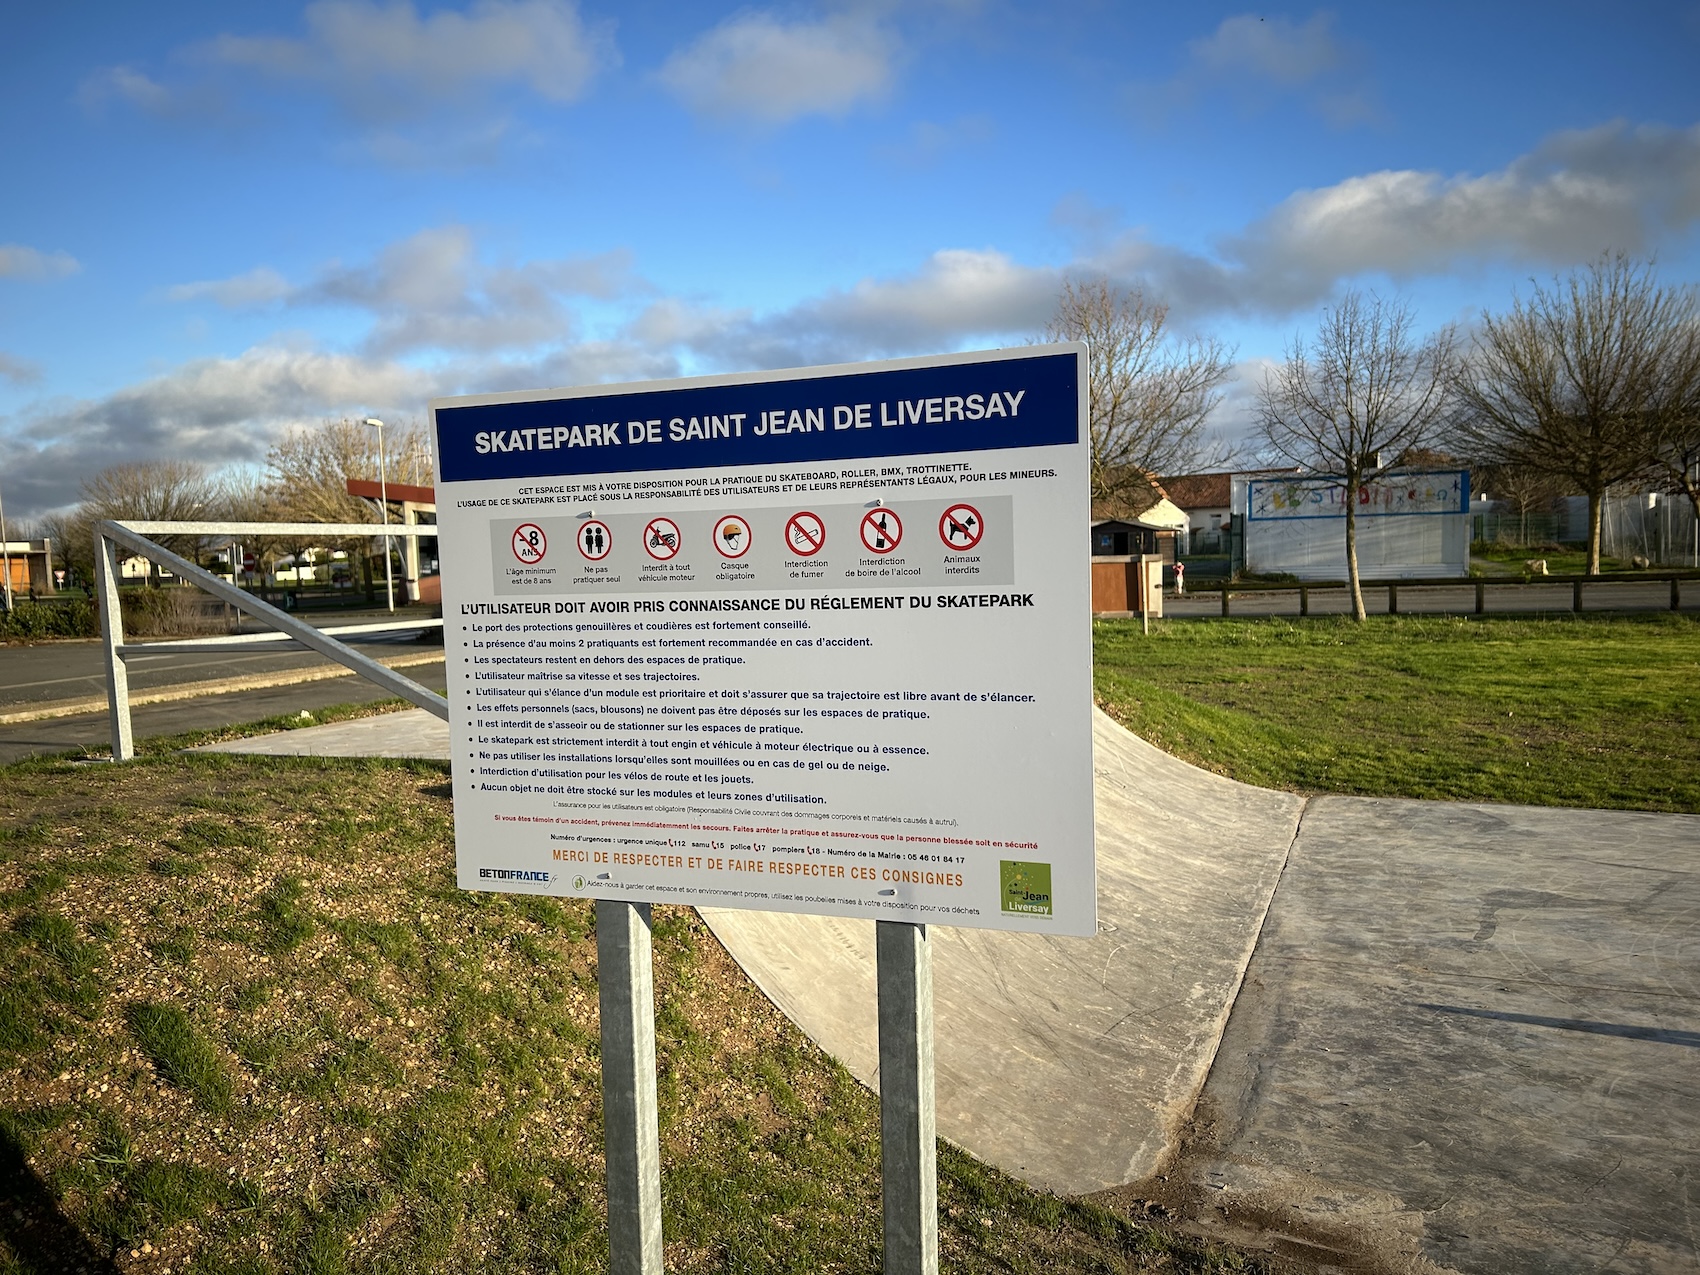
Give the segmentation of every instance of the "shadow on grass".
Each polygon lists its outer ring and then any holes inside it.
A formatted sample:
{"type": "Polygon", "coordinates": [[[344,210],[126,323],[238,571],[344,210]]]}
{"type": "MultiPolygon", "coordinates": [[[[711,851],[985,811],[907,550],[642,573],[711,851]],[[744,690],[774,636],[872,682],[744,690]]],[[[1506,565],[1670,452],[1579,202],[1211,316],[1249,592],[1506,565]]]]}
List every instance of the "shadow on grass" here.
{"type": "Polygon", "coordinates": [[[91,1272],[97,1275],[117,1275],[119,1267],[99,1252],[60,1209],[56,1199],[28,1163],[26,1149],[6,1130],[0,1127],[0,1198],[7,1206],[0,1209],[0,1241],[10,1248],[19,1269],[28,1272],[91,1272]]]}

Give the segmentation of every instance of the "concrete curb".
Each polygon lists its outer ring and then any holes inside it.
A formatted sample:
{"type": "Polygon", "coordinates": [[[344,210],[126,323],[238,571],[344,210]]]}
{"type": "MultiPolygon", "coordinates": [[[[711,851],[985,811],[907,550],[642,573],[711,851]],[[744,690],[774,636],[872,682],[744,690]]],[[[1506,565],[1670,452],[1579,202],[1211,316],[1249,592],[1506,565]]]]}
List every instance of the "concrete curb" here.
{"type": "MultiPolygon", "coordinates": [[[[325,667],[291,670],[279,673],[186,683],[150,691],[131,692],[131,708],[221,694],[267,689],[358,675],[351,670],[335,664],[325,667]]],[[[72,700],[46,702],[26,709],[0,713],[0,726],[105,711],[109,705],[105,695],[72,700]]],[[[443,662],[446,656],[440,651],[382,658],[377,661],[393,670],[443,662]]]]}

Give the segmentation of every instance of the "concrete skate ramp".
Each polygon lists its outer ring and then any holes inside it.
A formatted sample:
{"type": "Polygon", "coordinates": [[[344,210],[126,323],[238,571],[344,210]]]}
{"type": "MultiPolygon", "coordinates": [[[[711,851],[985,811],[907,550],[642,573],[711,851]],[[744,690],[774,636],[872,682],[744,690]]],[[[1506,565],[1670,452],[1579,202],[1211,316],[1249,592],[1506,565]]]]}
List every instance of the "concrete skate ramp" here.
{"type": "MultiPolygon", "coordinates": [[[[1304,799],[1236,783],[1173,759],[1096,713],[1094,727],[1100,934],[1090,940],[934,927],[938,1132],[966,1150],[1030,1182],[1074,1195],[1144,1178],[1174,1145],[1207,1074],[1296,829],[1304,799]]],[[[707,922],[746,972],[791,1019],[865,1083],[878,1088],[873,922],[724,909],[701,909],[707,922]]]]}

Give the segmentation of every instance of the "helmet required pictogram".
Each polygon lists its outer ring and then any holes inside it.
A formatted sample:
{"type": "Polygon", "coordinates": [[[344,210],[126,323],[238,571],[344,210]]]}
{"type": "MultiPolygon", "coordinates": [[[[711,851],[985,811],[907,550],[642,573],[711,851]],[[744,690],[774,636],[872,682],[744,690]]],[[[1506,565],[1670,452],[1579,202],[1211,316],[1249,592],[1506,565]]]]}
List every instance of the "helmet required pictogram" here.
{"type": "Polygon", "coordinates": [[[713,531],[713,541],[722,557],[730,559],[739,559],[747,553],[752,540],[748,521],[742,517],[728,515],[716,522],[713,531]]]}

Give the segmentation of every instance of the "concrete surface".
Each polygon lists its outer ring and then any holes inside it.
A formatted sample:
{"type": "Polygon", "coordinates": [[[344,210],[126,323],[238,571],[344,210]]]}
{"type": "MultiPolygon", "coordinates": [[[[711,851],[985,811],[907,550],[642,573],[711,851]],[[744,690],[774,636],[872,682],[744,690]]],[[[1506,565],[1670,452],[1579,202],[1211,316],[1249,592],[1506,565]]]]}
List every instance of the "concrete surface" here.
{"type": "Polygon", "coordinates": [[[1170,1178],[1191,1192],[1178,1205],[1226,1239],[1289,1231],[1387,1269],[1486,1272],[1692,1272],[1700,1270],[1700,817],[1324,797],[1312,799],[1206,1087],[1188,1148],[1170,1178]]]}
{"type": "MultiPolygon", "coordinates": [[[[944,929],[934,931],[939,1132],[987,1161],[1037,1184],[1138,1209],[1159,1201],[1195,1232],[1269,1248],[1311,1270],[1495,1273],[1700,1271],[1700,816],[1299,796],[1248,788],[1178,762],[1095,717],[1101,934],[1087,941],[944,929]]],[[[710,909],[703,914],[752,979],[804,1029],[866,1082],[878,1084],[872,923],[710,909]]],[[[425,713],[287,733],[265,748],[373,749],[391,723],[406,756],[430,746],[425,713]]]]}
{"type": "Polygon", "coordinates": [[[252,754],[306,756],[424,758],[448,760],[450,753],[450,737],[447,723],[424,709],[414,709],[207,745],[193,750],[252,754]]]}
{"type": "MultiPolygon", "coordinates": [[[[1172,1149],[1193,1107],[1297,825],[1302,798],[1241,785],[1186,765],[1141,741],[1098,712],[1094,727],[1100,934],[1087,940],[939,927],[934,954],[938,1131],[977,1156],[1043,1187],[1078,1195],[1151,1174],[1172,1149]]],[[[755,982],[806,1032],[871,1087],[878,1084],[873,922],[706,908],[705,920],[755,982]]]]}

